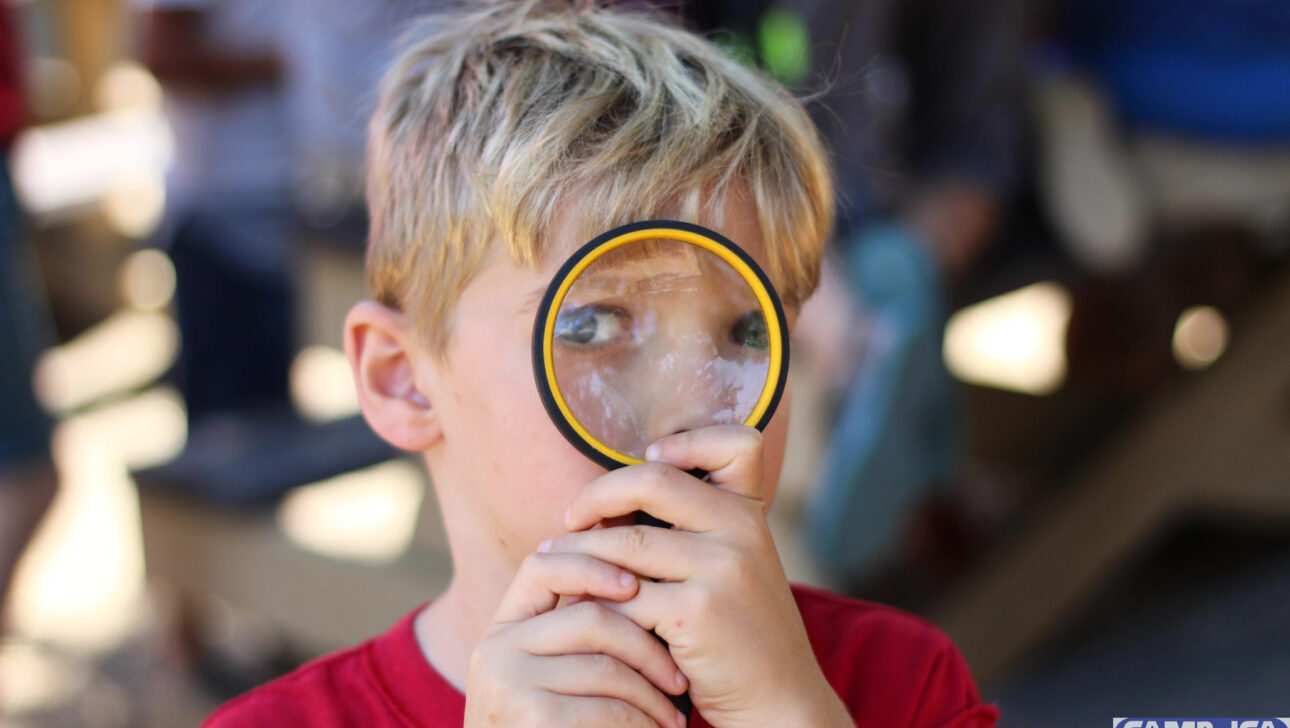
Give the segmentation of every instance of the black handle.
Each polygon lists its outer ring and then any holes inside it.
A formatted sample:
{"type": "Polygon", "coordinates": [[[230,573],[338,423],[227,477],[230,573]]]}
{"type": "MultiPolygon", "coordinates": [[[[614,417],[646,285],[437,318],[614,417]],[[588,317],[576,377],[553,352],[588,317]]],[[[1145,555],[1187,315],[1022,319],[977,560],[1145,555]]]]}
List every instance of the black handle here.
{"type": "MultiPolygon", "coordinates": [[[[672,703],[686,718],[688,723],[692,715],[693,705],[688,692],[680,694],[667,696],[672,703]]],[[[672,528],[672,524],[663,521],[643,511],[637,511],[635,515],[636,524],[668,529],[672,528]]],[[[666,641],[654,631],[650,633],[666,646],[666,641]]]]}

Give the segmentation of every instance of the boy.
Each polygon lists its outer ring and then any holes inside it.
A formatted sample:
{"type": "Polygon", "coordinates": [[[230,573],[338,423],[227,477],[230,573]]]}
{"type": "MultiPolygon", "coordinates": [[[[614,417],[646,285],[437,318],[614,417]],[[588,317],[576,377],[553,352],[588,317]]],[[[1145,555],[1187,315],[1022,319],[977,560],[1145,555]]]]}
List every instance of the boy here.
{"type": "Polygon", "coordinates": [[[356,648],[320,659],[221,708],[208,725],[411,726],[991,726],[998,712],[981,703],[961,657],[943,635],[911,615],[787,584],[766,523],[784,453],[788,399],[763,433],[741,426],[706,427],[662,438],[647,453],[647,463],[607,473],[566,443],[540,405],[530,366],[529,344],[537,301],[563,258],[595,234],[627,221],[657,218],[687,219],[716,229],[744,248],[767,270],[790,311],[789,322],[815,285],[833,205],[830,172],[814,129],[798,104],[782,90],[697,37],[641,14],[534,1],[497,3],[417,27],[388,77],[371,128],[369,277],[375,300],[356,304],[346,322],[346,345],[366,419],[391,444],[422,454],[432,474],[455,564],[449,589],[385,634],[356,648]],[[672,530],[630,525],[640,509],[676,525],[672,530]],[[689,691],[696,711],[682,717],[665,696],[689,691]],[[709,483],[687,474],[693,467],[709,471],[709,483]]]}

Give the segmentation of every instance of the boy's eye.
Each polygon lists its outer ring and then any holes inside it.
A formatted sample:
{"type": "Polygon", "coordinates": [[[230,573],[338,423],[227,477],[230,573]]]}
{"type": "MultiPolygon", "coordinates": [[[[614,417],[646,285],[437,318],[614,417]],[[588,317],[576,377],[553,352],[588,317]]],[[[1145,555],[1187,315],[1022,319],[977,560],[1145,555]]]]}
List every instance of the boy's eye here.
{"type": "Polygon", "coordinates": [[[554,335],[567,343],[592,346],[606,344],[618,338],[626,329],[626,314],[615,307],[593,304],[561,310],[556,319],[554,335]]]}
{"type": "Polygon", "coordinates": [[[737,320],[732,328],[730,336],[732,342],[738,345],[764,351],[769,349],[769,331],[762,311],[758,310],[746,313],[737,320]]]}

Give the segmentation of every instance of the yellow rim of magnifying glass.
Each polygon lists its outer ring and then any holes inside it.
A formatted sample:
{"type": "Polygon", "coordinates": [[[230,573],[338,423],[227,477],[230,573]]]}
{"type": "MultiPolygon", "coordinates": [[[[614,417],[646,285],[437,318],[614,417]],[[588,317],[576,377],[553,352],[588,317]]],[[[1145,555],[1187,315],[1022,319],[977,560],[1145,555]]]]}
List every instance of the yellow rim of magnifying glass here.
{"type": "Polygon", "coordinates": [[[754,291],[768,326],[769,342],[769,366],[763,390],[752,412],[743,424],[752,426],[760,420],[774,400],[783,361],[783,336],[771,293],[750,265],[727,245],[705,235],[683,229],[661,226],[637,229],[611,238],[584,255],[565,275],[550,302],[543,332],[543,354],[544,370],[551,396],[567,423],[584,441],[608,458],[624,464],[637,464],[645,461],[609,448],[588,432],[571,412],[563,397],[556,379],[553,358],[553,341],[556,316],[568,291],[583,271],[601,256],[621,246],[646,239],[669,239],[693,244],[715,254],[734,268],[754,291]]]}

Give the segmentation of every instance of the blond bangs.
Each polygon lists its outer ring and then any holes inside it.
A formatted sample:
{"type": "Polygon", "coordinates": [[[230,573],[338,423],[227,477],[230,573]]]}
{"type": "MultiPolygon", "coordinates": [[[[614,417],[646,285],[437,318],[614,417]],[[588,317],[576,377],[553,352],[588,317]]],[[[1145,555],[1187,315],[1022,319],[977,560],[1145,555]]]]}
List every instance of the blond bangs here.
{"type": "Polygon", "coordinates": [[[446,344],[448,314],[464,288],[499,246],[518,265],[535,267],[614,226],[641,219],[671,218],[722,229],[721,210],[729,194],[749,194],[761,224],[771,277],[788,305],[797,306],[815,289],[822,252],[832,224],[833,196],[831,173],[817,132],[798,102],[759,72],[743,67],[709,43],[660,19],[639,13],[557,3],[496,3],[470,14],[428,17],[409,32],[400,58],[385,77],[380,104],[370,126],[368,202],[372,214],[367,267],[373,297],[387,305],[410,312],[436,351],[446,344]],[[558,219],[572,220],[576,240],[550,240],[558,219]]]}

